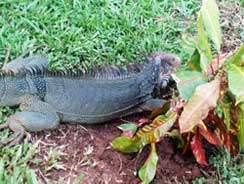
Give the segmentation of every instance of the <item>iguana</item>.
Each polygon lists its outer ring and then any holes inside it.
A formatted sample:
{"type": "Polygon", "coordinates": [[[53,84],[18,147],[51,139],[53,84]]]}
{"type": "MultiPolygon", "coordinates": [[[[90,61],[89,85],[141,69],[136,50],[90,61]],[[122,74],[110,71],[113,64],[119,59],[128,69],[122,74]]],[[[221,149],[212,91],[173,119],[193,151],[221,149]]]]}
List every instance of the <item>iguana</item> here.
{"type": "Polygon", "coordinates": [[[148,57],[148,61],[143,64],[131,65],[125,68],[113,66],[97,69],[93,69],[88,72],[81,71],[77,73],[69,72],[52,72],[47,70],[48,62],[44,57],[39,57],[21,58],[13,61],[4,66],[0,78],[0,106],[15,106],[20,105],[21,112],[17,112],[9,117],[4,124],[0,125],[0,129],[9,127],[14,132],[13,137],[7,139],[0,142],[2,144],[8,144],[12,145],[18,143],[28,131],[34,132],[43,130],[56,128],[60,122],[79,123],[86,123],[90,124],[103,122],[137,112],[144,110],[151,110],[162,105],[164,100],[158,99],[153,99],[152,93],[158,88],[164,88],[167,84],[167,80],[171,71],[179,65],[180,60],[176,55],[159,52],[155,52],[148,57]]]}

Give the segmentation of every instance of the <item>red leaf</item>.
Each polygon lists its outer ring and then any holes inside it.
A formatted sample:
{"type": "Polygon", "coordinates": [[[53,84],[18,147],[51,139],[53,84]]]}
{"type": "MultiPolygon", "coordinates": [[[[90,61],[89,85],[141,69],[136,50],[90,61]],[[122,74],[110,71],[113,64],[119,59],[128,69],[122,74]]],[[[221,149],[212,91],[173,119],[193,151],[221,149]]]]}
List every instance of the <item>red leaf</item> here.
{"type": "Polygon", "coordinates": [[[208,166],[208,164],[206,160],[205,152],[202,146],[201,139],[198,130],[192,139],[191,144],[191,148],[193,152],[195,158],[198,163],[202,165],[208,166]]]}
{"type": "Polygon", "coordinates": [[[225,148],[228,149],[229,152],[231,152],[231,143],[230,136],[227,131],[225,123],[220,119],[218,117],[212,110],[209,114],[208,120],[209,119],[216,127],[216,129],[219,135],[222,145],[224,145],[225,148]]]}
{"type": "Polygon", "coordinates": [[[149,121],[149,119],[147,118],[142,118],[139,120],[139,124],[137,125],[141,126],[148,123],[149,121]]]}
{"type": "Polygon", "coordinates": [[[216,134],[211,131],[212,130],[199,128],[199,133],[210,143],[217,146],[221,146],[221,142],[220,141],[216,134]]]}
{"type": "Polygon", "coordinates": [[[183,152],[183,154],[185,154],[189,151],[187,150],[190,150],[190,144],[191,136],[191,132],[189,132],[189,133],[182,135],[184,136],[185,135],[185,142],[186,142],[183,152]]]}

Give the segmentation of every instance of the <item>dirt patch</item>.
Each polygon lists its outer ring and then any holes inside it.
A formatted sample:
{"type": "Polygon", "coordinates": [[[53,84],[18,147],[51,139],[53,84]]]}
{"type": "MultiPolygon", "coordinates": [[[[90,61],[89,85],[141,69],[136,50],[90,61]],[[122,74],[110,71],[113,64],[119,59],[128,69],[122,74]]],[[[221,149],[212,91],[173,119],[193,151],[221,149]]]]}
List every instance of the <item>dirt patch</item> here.
{"type": "MultiPolygon", "coordinates": [[[[33,134],[33,142],[40,141],[39,146],[39,152],[37,157],[43,161],[38,166],[34,165],[33,167],[38,170],[38,175],[44,182],[48,183],[56,181],[56,183],[71,183],[80,175],[82,179],[79,183],[91,184],[106,183],[117,184],[121,183],[126,184],[135,184],[140,182],[139,178],[136,176],[136,172],[144,162],[149,152],[149,148],[145,148],[140,155],[134,154],[123,154],[116,151],[111,148],[109,142],[121,133],[115,126],[121,124],[121,120],[116,120],[113,122],[100,125],[90,125],[86,126],[65,124],[61,125],[57,130],[41,132],[33,134]]],[[[201,170],[204,169],[197,165],[192,155],[182,155],[180,150],[177,150],[173,140],[167,138],[157,145],[157,149],[159,156],[158,168],[156,177],[153,183],[173,183],[182,181],[186,182],[202,176],[201,170]]],[[[128,117],[127,119],[135,121],[139,119],[138,115],[128,117]]]]}
{"type": "Polygon", "coordinates": [[[240,5],[240,1],[232,0],[227,0],[229,1],[224,1],[218,4],[221,6],[219,7],[221,15],[220,19],[222,30],[223,38],[222,51],[225,52],[233,51],[240,47],[244,40],[244,8],[240,5]]]}

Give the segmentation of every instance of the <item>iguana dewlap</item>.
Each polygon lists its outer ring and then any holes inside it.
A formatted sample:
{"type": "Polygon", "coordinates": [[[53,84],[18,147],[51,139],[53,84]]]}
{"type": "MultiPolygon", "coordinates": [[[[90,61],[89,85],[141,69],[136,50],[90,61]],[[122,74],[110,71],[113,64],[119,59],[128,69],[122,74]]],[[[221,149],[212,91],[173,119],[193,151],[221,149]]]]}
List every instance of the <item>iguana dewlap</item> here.
{"type": "Polygon", "coordinates": [[[156,88],[165,87],[170,73],[175,67],[179,65],[180,60],[176,55],[157,52],[152,54],[147,63],[140,65],[134,65],[123,69],[119,67],[112,66],[99,69],[94,69],[87,73],[80,72],[76,73],[64,72],[50,72],[45,69],[48,65],[47,59],[40,57],[35,57],[15,60],[4,67],[3,72],[0,77],[0,106],[15,106],[20,105],[21,112],[17,112],[6,120],[6,124],[0,125],[0,129],[7,127],[14,131],[14,137],[1,142],[4,144],[14,144],[20,141],[23,137],[26,131],[38,131],[56,128],[60,122],[81,123],[98,123],[121,117],[133,113],[143,110],[151,110],[162,105],[163,100],[152,98],[152,94],[156,88]]]}

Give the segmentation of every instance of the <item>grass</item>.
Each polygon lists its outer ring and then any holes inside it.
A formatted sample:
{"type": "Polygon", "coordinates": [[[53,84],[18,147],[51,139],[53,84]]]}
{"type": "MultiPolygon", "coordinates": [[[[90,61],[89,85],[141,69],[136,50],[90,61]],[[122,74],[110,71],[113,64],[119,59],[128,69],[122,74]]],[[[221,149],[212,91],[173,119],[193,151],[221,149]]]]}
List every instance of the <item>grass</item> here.
{"type": "Polygon", "coordinates": [[[211,158],[210,163],[216,168],[217,172],[218,180],[222,181],[223,183],[227,183],[240,184],[244,183],[244,150],[242,150],[240,154],[236,155],[238,156],[234,158],[226,151],[222,151],[222,154],[216,156],[211,158]]]}
{"type": "Polygon", "coordinates": [[[23,184],[21,183],[35,184],[39,183],[35,174],[34,170],[30,169],[27,168],[27,165],[31,163],[33,164],[37,164],[38,160],[37,159],[33,159],[33,156],[37,153],[36,146],[37,145],[31,145],[31,146],[25,141],[22,145],[17,145],[11,148],[5,147],[1,148],[0,155],[1,158],[0,163],[0,183],[3,184],[23,184]]]}
{"type": "MultiPolygon", "coordinates": [[[[54,69],[60,70],[68,68],[76,68],[84,59],[91,66],[95,64],[101,65],[106,64],[118,64],[122,65],[129,62],[141,62],[143,58],[144,54],[157,50],[161,50],[178,54],[183,59],[188,58],[181,47],[181,35],[185,33],[193,33],[194,27],[194,16],[198,9],[200,4],[198,0],[191,0],[187,1],[183,0],[144,0],[142,1],[130,0],[125,1],[121,0],[85,0],[81,1],[77,0],[63,0],[59,1],[43,0],[44,1],[15,0],[11,1],[5,0],[0,2],[0,63],[2,63],[6,54],[6,48],[11,48],[10,56],[10,60],[14,59],[30,47],[34,46],[39,47],[29,55],[34,55],[38,54],[46,56],[54,69]]],[[[33,158],[37,151],[34,145],[25,143],[10,148],[2,146],[0,150],[0,178],[1,184],[30,183],[39,183],[34,170],[29,168],[28,166],[38,161],[33,158]]],[[[7,108],[1,108],[1,122],[3,122],[14,110],[7,108]]],[[[10,135],[10,131],[5,130],[0,133],[0,137],[3,138],[10,135]]],[[[222,158],[214,162],[222,164],[222,158]]]]}
{"type": "Polygon", "coordinates": [[[244,150],[242,149],[239,154],[235,157],[233,158],[230,154],[226,149],[220,149],[218,155],[212,156],[209,160],[210,165],[214,167],[215,171],[213,172],[211,176],[210,175],[205,178],[199,178],[193,181],[193,184],[202,184],[206,183],[213,184],[217,183],[230,184],[240,184],[244,183],[244,150]]]}
{"type": "Polygon", "coordinates": [[[35,46],[39,46],[37,53],[47,56],[53,67],[57,69],[70,68],[78,64],[84,58],[91,65],[95,63],[100,64],[111,63],[122,64],[136,60],[141,61],[143,54],[156,50],[162,50],[179,54],[183,54],[180,45],[180,37],[182,33],[186,31],[186,27],[182,26],[181,20],[191,19],[198,6],[197,0],[192,0],[188,2],[181,0],[165,0],[159,3],[155,0],[139,1],[124,1],[120,0],[112,1],[104,0],[64,1],[53,1],[49,0],[35,1],[19,0],[12,3],[5,1],[0,2],[1,15],[0,22],[0,60],[3,60],[5,56],[5,48],[11,46],[11,59],[16,57],[29,47],[35,46]]]}

